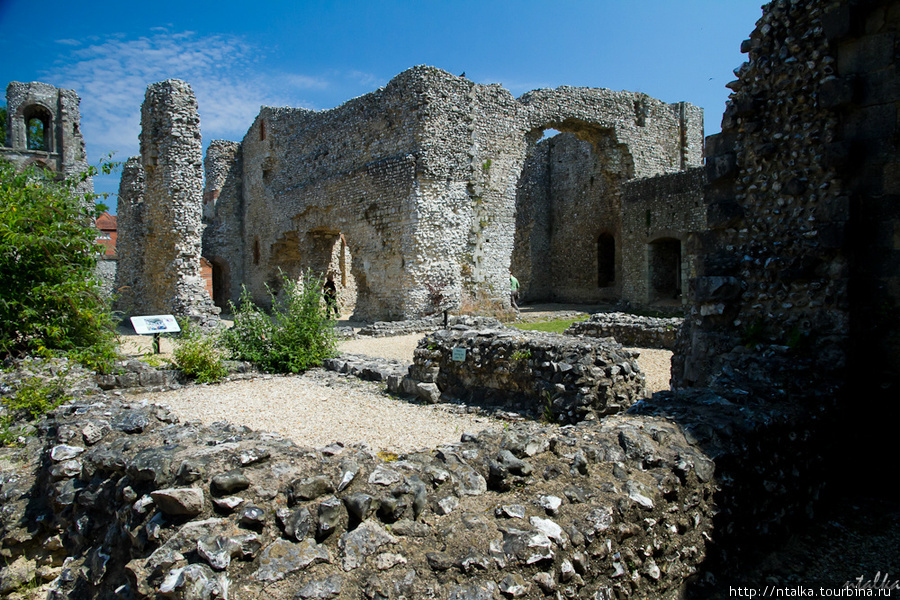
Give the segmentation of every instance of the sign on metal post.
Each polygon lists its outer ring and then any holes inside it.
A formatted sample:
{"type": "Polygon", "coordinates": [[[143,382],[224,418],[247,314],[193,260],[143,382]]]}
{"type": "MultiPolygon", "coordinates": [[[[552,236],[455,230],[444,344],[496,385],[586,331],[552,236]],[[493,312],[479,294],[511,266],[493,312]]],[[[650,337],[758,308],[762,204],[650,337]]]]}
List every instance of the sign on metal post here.
{"type": "Polygon", "coordinates": [[[153,348],[154,354],[160,353],[159,341],[161,333],[176,333],[182,331],[173,315],[152,315],[150,316],[136,316],[130,317],[131,322],[136,333],[140,335],[153,335],[153,348]]]}

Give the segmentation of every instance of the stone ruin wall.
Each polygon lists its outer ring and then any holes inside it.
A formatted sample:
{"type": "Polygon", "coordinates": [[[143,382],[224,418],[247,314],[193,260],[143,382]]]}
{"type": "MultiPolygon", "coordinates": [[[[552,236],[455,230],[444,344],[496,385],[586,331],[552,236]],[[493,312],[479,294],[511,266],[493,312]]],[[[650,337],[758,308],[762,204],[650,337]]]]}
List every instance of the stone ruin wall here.
{"type": "Polygon", "coordinates": [[[618,300],[622,291],[621,258],[617,259],[612,281],[601,287],[598,277],[598,240],[601,233],[620,239],[622,215],[619,191],[630,167],[630,161],[617,146],[605,148],[599,154],[590,142],[579,140],[573,133],[562,133],[540,142],[527,158],[517,192],[516,240],[512,257],[512,270],[522,285],[521,296],[524,302],[549,301],[564,301],[589,303],[604,300],[618,300]]]}
{"type": "Polygon", "coordinates": [[[412,256],[412,233],[417,216],[412,200],[415,165],[414,122],[404,121],[399,114],[415,113],[415,98],[389,86],[375,95],[359,98],[324,114],[300,109],[263,109],[242,143],[244,211],[242,225],[246,231],[244,259],[245,284],[257,300],[264,300],[264,284],[277,284],[277,268],[282,269],[293,278],[309,267],[323,274],[343,233],[352,262],[351,274],[360,293],[356,308],[360,315],[401,317],[404,256],[412,256]]]}
{"type": "Polygon", "coordinates": [[[680,307],[687,304],[689,281],[696,276],[697,261],[696,236],[706,229],[706,205],[703,199],[706,176],[703,168],[693,168],[684,172],[626,182],[622,189],[622,227],[621,266],[623,286],[621,298],[638,306],[657,305],[680,307]],[[672,288],[677,288],[677,295],[667,294],[663,298],[660,291],[672,288]],[[678,257],[669,257],[673,247],[678,249],[678,257]],[[671,278],[678,278],[673,287],[671,278]]]}
{"type": "Polygon", "coordinates": [[[735,73],[739,78],[728,86],[734,91],[722,120],[722,133],[709,139],[706,200],[709,229],[698,238],[702,262],[691,290],[693,307],[675,363],[674,376],[679,385],[706,385],[747,347],[788,347],[812,365],[815,381],[844,377],[850,359],[876,376],[865,385],[893,380],[900,364],[900,356],[892,344],[898,329],[888,317],[897,298],[896,190],[892,185],[892,166],[896,164],[897,95],[891,86],[896,81],[894,51],[899,17],[892,3],[815,2],[800,4],[773,2],[742,49],[749,58],[735,73]]]}
{"type": "Polygon", "coordinates": [[[119,307],[127,314],[173,314],[188,318],[204,327],[214,327],[218,321],[219,308],[213,306],[200,272],[202,223],[202,152],[196,99],[189,85],[179,80],[168,80],[148,86],[141,114],[141,167],[143,175],[138,174],[134,162],[130,165],[124,203],[132,205],[125,209],[124,222],[132,215],[139,217],[138,223],[128,223],[119,235],[119,240],[137,234],[134,238],[125,240],[126,248],[139,248],[140,258],[129,264],[140,271],[129,269],[123,275],[122,284],[134,286],[142,292],[128,297],[130,304],[119,307]],[[137,190],[137,183],[143,179],[142,189],[137,190]]]}
{"type": "MultiPolygon", "coordinates": [[[[523,300],[531,301],[595,302],[605,300],[623,300],[639,304],[649,304],[651,300],[638,292],[649,265],[638,263],[643,270],[635,270],[633,251],[638,250],[643,257],[646,250],[634,241],[631,231],[623,228],[623,220],[637,218],[629,212],[642,209],[622,202],[623,188],[635,178],[650,179],[699,164],[702,147],[702,111],[685,104],[667,105],[639,94],[632,96],[631,115],[618,115],[616,121],[633,125],[639,133],[625,143],[617,137],[617,129],[625,129],[623,125],[611,128],[570,119],[552,125],[567,132],[542,141],[530,150],[517,190],[516,240],[512,258],[513,270],[522,284],[523,300]],[[646,145],[653,136],[640,137],[641,129],[656,127],[656,145],[646,145]]],[[[686,223],[677,217],[666,220],[673,227],[703,227],[702,221],[686,223]]],[[[678,229],[679,237],[698,229],[678,229]]]]}
{"type": "Polygon", "coordinates": [[[214,139],[208,146],[204,162],[205,182],[203,197],[203,223],[202,246],[203,256],[209,260],[213,269],[213,297],[220,309],[228,310],[228,300],[236,301],[240,296],[244,265],[243,254],[245,233],[241,227],[240,216],[244,210],[241,194],[242,163],[239,143],[214,139]]]}
{"type": "MultiPolygon", "coordinates": [[[[241,248],[225,251],[219,242],[215,251],[225,256],[243,255],[244,281],[257,301],[265,301],[265,284],[276,284],[279,267],[293,278],[307,267],[324,274],[338,238],[343,234],[353,266],[351,274],[357,290],[356,318],[396,319],[458,306],[464,293],[507,302],[508,272],[516,231],[516,196],[526,156],[544,128],[555,127],[593,142],[594,151],[628,164],[628,176],[650,176],[698,164],[702,145],[702,116],[699,109],[683,104],[668,105],[639,94],[592,89],[541,90],[517,101],[499,85],[483,86],[430,67],[415,67],[395,77],[385,88],[320,113],[299,109],[264,108],[241,144],[241,198],[217,199],[244,208],[240,224],[228,228],[248,232],[243,241],[231,235],[228,242],[241,248]]],[[[575,222],[562,213],[560,222],[575,222]]]]}
{"type": "MultiPolygon", "coordinates": [[[[0,156],[12,162],[20,169],[32,164],[36,164],[68,176],[84,172],[88,167],[84,140],[80,130],[80,99],[75,91],[59,88],[40,82],[10,82],[7,87],[6,98],[8,116],[7,127],[7,140],[0,140],[4,147],[0,148],[0,156]],[[40,118],[45,123],[45,139],[48,150],[28,150],[26,116],[40,118]]],[[[78,187],[79,194],[93,192],[92,180],[90,178],[78,187]]]]}

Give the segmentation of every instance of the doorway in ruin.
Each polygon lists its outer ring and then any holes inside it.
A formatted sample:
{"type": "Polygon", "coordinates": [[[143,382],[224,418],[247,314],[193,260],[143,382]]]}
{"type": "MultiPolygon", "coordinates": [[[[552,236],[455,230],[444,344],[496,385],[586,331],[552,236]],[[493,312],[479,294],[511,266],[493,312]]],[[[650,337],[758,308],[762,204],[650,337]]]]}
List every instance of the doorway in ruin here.
{"type": "Polygon", "coordinates": [[[608,287],[615,284],[615,271],[616,259],[615,238],[611,233],[605,232],[600,234],[597,241],[597,263],[598,267],[597,284],[600,288],[608,287]]]}
{"type": "Polygon", "coordinates": [[[619,141],[614,130],[584,121],[568,119],[532,131],[526,136],[527,150],[516,193],[516,229],[512,257],[512,269],[522,285],[522,300],[526,302],[559,302],[592,303],[618,299],[621,295],[621,253],[616,250],[622,227],[621,192],[623,183],[634,175],[634,163],[627,146],[619,141]]]}
{"type": "Polygon", "coordinates": [[[212,298],[214,304],[225,312],[229,309],[229,305],[231,284],[230,267],[228,263],[220,257],[208,258],[212,271],[212,298]]]}
{"type": "Polygon", "coordinates": [[[673,238],[660,238],[650,243],[648,251],[648,268],[650,299],[651,303],[658,303],[662,304],[680,301],[682,290],[682,250],[680,240],[673,238]]]}
{"type": "Polygon", "coordinates": [[[272,247],[271,264],[273,268],[268,281],[269,287],[278,294],[280,288],[279,273],[288,279],[299,280],[308,270],[314,276],[322,279],[323,283],[330,274],[333,278],[336,287],[340,314],[346,317],[355,311],[358,291],[357,278],[354,274],[350,246],[345,235],[339,231],[320,228],[305,232],[293,231],[284,234],[272,247]]]}

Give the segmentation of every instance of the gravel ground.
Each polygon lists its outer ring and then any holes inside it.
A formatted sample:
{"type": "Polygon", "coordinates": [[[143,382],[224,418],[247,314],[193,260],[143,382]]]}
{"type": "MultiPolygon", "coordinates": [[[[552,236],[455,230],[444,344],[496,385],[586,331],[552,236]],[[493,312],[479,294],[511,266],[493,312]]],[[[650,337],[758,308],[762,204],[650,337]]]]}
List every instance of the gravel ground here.
{"type": "Polygon", "coordinates": [[[165,405],[185,419],[209,423],[223,421],[281,434],[301,445],[321,447],[337,441],[345,444],[364,443],[373,449],[399,452],[457,442],[463,432],[476,433],[486,429],[501,428],[505,422],[480,416],[452,413],[442,406],[415,404],[385,394],[383,384],[365,382],[321,369],[314,369],[301,376],[266,376],[251,380],[230,381],[221,384],[191,386],[170,392],[136,395],[135,400],[145,399],[165,405]]]}
{"type": "MultiPolygon", "coordinates": [[[[209,423],[223,421],[281,434],[302,445],[321,447],[335,441],[346,443],[365,443],[373,449],[399,452],[457,442],[461,433],[503,427],[505,422],[487,417],[448,411],[447,407],[416,404],[387,395],[382,384],[364,382],[316,368],[302,376],[265,376],[252,380],[232,381],[214,385],[196,385],[169,392],[135,395],[135,401],[147,400],[167,405],[184,419],[209,423]]],[[[423,334],[384,338],[363,338],[341,342],[338,347],[342,352],[394,359],[411,362],[414,350],[423,334]]],[[[634,348],[640,355],[638,361],[648,380],[648,387],[652,392],[668,388],[670,351],[634,348]]],[[[149,352],[149,337],[124,336],[122,349],[131,355],[149,352]]],[[[161,348],[163,358],[170,356],[171,342],[163,337],[161,348]]]]}

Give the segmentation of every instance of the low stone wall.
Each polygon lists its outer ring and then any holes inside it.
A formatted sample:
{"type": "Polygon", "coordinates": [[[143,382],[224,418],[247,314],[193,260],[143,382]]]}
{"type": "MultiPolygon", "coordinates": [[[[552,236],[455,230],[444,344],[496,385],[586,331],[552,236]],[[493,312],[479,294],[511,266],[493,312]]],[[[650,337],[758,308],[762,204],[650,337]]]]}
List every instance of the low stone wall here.
{"type": "Polygon", "coordinates": [[[773,532],[809,509],[821,487],[817,455],[810,453],[812,419],[797,406],[737,403],[702,389],[638,402],[628,413],[565,428],[523,422],[501,432],[462,433],[460,443],[396,456],[354,446],[298,447],[279,436],[222,423],[207,427],[181,422],[163,406],[129,403],[101,394],[85,396],[50,413],[24,449],[0,450],[1,465],[14,455],[18,468],[0,468],[0,537],[5,564],[0,571],[0,594],[37,580],[52,581],[49,598],[78,597],[192,598],[259,597],[313,599],[386,598],[494,599],[499,598],[670,598],[694,587],[698,581],[722,584],[721,573],[703,572],[735,562],[734,547],[746,549],[749,537],[773,532]]]}
{"type": "Polygon", "coordinates": [[[668,318],[645,317],[619,312],[593,314],[588,320],[573,323],[564,333],[568,335],[598,337],[598,338],[613,337],[620,344],[631,347],[674,349],[678,332],[685,319],[676,317],[668,318]]]}
{"type": "MultiPolygon", "coordinates": [[[[385,337],[427,332],[431,332],[444,327],[444,318],[441,314],[433,317],[396,321],[379,321],[361,328],[358,333],[359,336],[380,337],[385,337]]],[[[491,317],[480,317],[461,315],[447,315],[447,326],[464,325],[470,327],[493,328],[502,326],[499,320],[491,317]]]]}
{"type": "Polygon", "coordinates": [[[0,530],[9,562],[0,575],[7,589],[15,587],[15,575],[55,578],[49,597],[166,596],[185,598],[235,597],[316,598],[541,598],[559,591],[566,598],[659,597],[678,588],[702,560],[713,513],[712,463],[688,443],[675,426],[657,419],[617,417],[591,429],[515,428],[503,433],[464,434],[458,444],[398,457],[379,457],[359,447],[299,448],[277,436],[221,424],[209,428],[177,423],[176,417],[158,406],[123,404],[107,397],[63,406],[39,426],[40,435],[29,443],[28,456],[39,469],[36,478],[4,475],[0,489],[0,530]]]}
{"type": "Polygon", "coordinates": [[[404,391],[422,396],[431,401],[446,397],[474,404],[504,404],[517,406],[523,412],[565,423],[574,423],[621,411],[647,395],[644,378],[635,360],[635,355],[612,341],[576,339],[570,336],[503,328],[479,329],[459,325],[451,329],[438,331],[423,338],[415,352],[408,379],[402,383],[404,391]]]}

